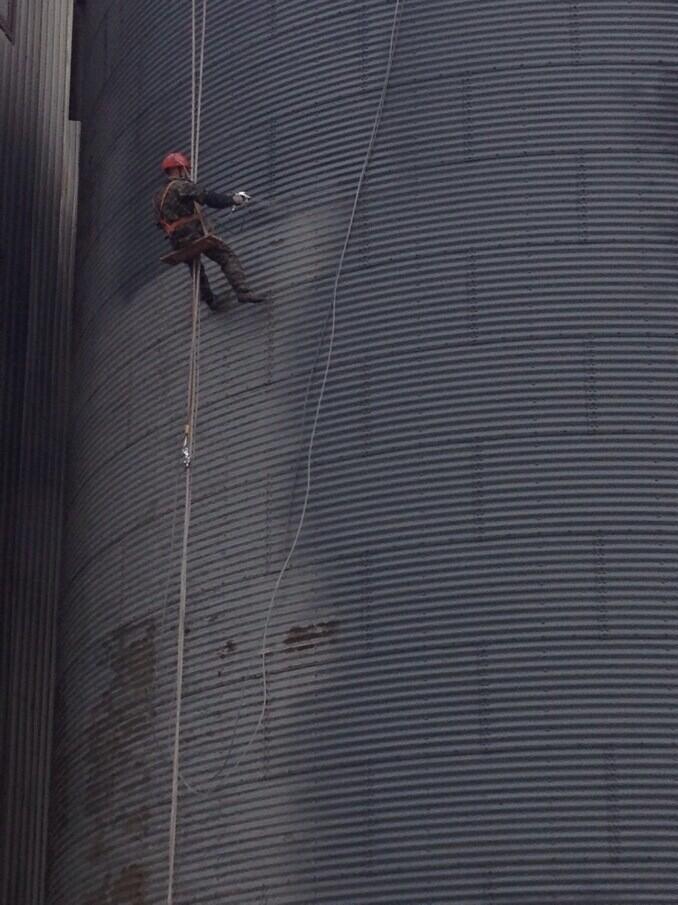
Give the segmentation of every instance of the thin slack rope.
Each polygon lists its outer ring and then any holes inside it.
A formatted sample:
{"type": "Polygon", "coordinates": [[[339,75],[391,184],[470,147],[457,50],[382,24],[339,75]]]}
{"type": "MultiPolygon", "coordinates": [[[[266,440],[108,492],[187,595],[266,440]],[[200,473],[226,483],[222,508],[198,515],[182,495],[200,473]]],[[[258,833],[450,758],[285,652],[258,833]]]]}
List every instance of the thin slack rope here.
{"type": "MultiPolygon", "coordinates": [[[[267,612],[262,639],[261,653],[262,673],[262,703],[257,723],[245,747],[233,766],[233,771],[241,763],[251,747],[262,725],[268,701],[268,694],[266,664],[266,645],[271,617],[281,583],[294,554],[303,529],[311,492],[312,459],[315,439],[331,364],[336,328],[336,313],[338,290],[344,263],[351,237],[357,209],[365,178],[376,140],[388,90],[394,57],[401,14],[405,0],[396,0],[392,26],[387,66],[375,119],[357,186],[347,231],[336,274],[329,311],[330,325],[330,336],[327,357],[310,436],[307,458],[305,495],[299,520],[292,544],[274,585],[267,612]]],[[[307,385],[305,408],[307,404],[311,383],[310,379],[307,385]]],[[[323,326],[322,342],[327,321],[327,317],[323,326]]]]}

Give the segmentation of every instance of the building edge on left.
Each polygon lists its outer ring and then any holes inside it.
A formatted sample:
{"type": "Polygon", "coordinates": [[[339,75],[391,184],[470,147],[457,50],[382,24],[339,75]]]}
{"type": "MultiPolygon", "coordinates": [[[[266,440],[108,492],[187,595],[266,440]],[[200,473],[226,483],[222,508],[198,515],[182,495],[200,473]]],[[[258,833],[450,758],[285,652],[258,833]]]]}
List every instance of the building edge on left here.
{"type": "Polygon", "coordinates": [[[54,722],[56,627],[63,520],[63,492],[67,453],[67,417],[78,171],[79,126],[70,109],[74,0],[0,0],[0,341],[0,391],[2,398],[2,446],[0,453],[0,588],[0,814],[0,902],[15,905],[41,905],[45,902],[51,749],[54,722]]]}

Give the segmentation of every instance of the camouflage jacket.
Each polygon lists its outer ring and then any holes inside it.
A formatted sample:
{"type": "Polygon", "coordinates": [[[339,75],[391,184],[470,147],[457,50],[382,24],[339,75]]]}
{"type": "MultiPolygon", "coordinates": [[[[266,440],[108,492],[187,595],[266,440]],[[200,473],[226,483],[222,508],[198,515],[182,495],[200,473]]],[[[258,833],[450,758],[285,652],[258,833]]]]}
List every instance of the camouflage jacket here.
{"type": "MultiPolygon", "coordinates": [[[[170,224],[183,218],[191,217],[196,214],[195,204],[221,209],[233,206],[233,195],[207,190],[201,186],[187,179],[176,179],[170,181],[155,194],[153,201],[154,218],[157,226],[164,229],[164,224],[170,224]]],[[[194,233],[199,235],[202,231],[198,220],[181,227],[169,237],[178,239],[185,238],[194,233]]]]}

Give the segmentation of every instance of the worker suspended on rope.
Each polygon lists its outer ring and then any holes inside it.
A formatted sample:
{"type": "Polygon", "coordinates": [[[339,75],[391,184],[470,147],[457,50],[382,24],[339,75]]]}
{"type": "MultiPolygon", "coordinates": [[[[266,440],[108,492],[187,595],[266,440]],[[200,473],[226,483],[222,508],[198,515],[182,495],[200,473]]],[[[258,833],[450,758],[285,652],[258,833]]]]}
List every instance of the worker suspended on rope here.
{"type": "MultiPolygon", "coordinates": [[[[183,153],[174,152],[166,155],[161,166],[169,182],[155,194],[153,204],[156,222],[159,228],[163,229],[174,250],[186,249],[206,235],[207,229],[201,209],[203,205],[217,209],[245,206],[250,199],[244,191],[230,194],[207,190],[190,180],[190,161],[183,153]]],[[[217,246],[201,251],[219,265],[240,303],[258,303],[266,300],[264,296],[255,293],[250,289],[241,263],[236,254],[224,243],[219,241],[217,246]]],[[[199,265],[201,299],[213,310],[218,310],[220,306],[211,289],[204,266],[201,261],[199,265]]],[[[192,261],[186,260],[187,266],[192,269],[192,261]]]]}

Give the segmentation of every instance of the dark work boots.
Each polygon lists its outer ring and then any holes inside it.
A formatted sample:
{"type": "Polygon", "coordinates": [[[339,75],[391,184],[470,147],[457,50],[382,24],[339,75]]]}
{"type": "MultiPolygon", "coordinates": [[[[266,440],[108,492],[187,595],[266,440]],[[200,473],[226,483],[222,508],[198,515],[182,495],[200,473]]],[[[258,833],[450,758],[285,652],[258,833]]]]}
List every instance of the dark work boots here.
{"type": "Polygon", "coordinates": [[[246,303],[255,304],[262,303],[268,301],[268,295],[261,293],[258,294],[250,291],[246,292],[242,292],[237,295],[238,302],[242,304],[248,304],[246,303]]]}

